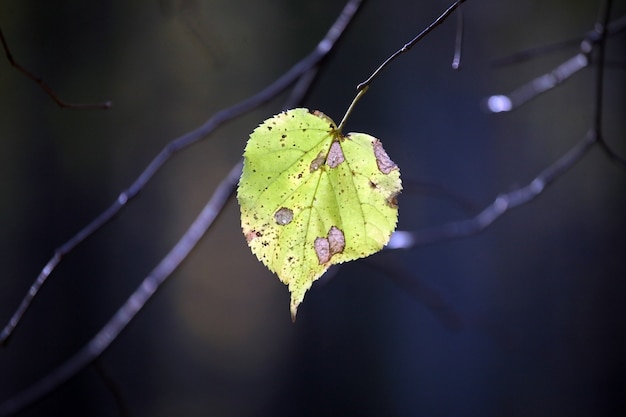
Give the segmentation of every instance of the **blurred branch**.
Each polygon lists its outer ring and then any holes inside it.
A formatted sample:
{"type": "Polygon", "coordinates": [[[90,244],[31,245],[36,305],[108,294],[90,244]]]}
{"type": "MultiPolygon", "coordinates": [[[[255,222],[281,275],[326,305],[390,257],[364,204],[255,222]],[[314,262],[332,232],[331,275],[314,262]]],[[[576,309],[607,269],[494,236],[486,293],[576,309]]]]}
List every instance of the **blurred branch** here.
{"type": "Polygon", "coordinates": [[[101,355],[120,334],[156,292],[160,286],[180,264],[195,246],[214,221],[228,200],[239,178],[241,170],[241,162],[233,167],[226,178],[219,184],[210,200],[185,233],[176,244],[143,281],[140,285],[101,330],[81,349],[63,364],[36,383],[13,397],[0,404],[0,416],[7,416],[15,414],[38,401],[77,374],[101,355]]]}
{"type": "Polygon", "coordinates": [[[580,161],[597,142],[597,137],[594,130],[590,130],[587,136],[554,163],[543,171],[529,183],[525,186],[497,196],[494,201],[473,218],[466,220],[452,222],[430,228],[414,231],[396,231],[392,236],[386,249],[406,249],[447,240],[472,236],[481,232],[492,224],[501,216],[512,209],[531,202],[536,198],[553,182],[580,161]]]}
{"type": "Polygon", "coordinates": [[[534,79],[514,90],[506,95],[495,95],[488,97],[485,101],[488,112],[495,113],[506,112],[514,110],[543,93],[552,89],[564,82],[579,71],[588,66],[590,60],[589,51],[582,51],[559,65],[551,71],[534,79]]]}
{"type": "Polygon", "coordinates": [[[317,66],[320,62],[333,48],[360,7],[362,0],[350,0],[328,32],[313,51],[274,82],[256,94],[241,102],[218,112],[201,126],[172,141],[162,149],[129,188],[123,191],[112,205],[88,224],[69,240],[56,249],[53,256],[44,267],[15,312],[0,334],[0,345],[5,345],[40,289],[62,258],[113,219],[129,201],[136,197],[162,166],[177,152],[203,139],[223,124],[240,116],[254,109],[271,100],[290,86],[311,69],[317,66]]]}
{"type": "MultiPolygon", "coordinates": [[[[588,32],[580,42],[580,49],[577,54],[569,58],[549,72],[537,77],[505,95],[492,95],[485,100],[486,110],[492,113],[508,112],[516,109],[531,100],[544,93],[553,89],[570,78],[581,70],[587,67],[592,61],[592,51],[598,50],[598,64],[604,69],[605,62],[604,52],[604,44],[607,36],[623,32],[626,28],[626,15],[609,24],[598,23],[593,30],[588,32]]],[[[551,52],[574,42],[571,40],[524,51],[519,53],[496,61],[496,65],[506,65],[528,59],[542,53],[551,52]]]]}
{"type": "MultiPolygon", "coordinates": [[[[579,45],[585,40],[590,40],[595,43],[599,40],[597,32],[593,30],[587,33],[583,38],[578,37],[523,50],[507,56],[495,59],[490,63],[494,67],[500,67],[507,66],[523,62],[534,58],[543,55],[558,51],[571,46],[579,45]]],[[[626,16],[623,16],[609,23],[606,27],[606,38],[622,33],[626,31],[626,16]]]]}
{"type": "Polygon", "coordinates": [[[40,86],[44,92],[50,96],[55,101],[59,107],[74,110],[89,110],[96,109],[105,110],[112,107],[112,103],[108,101],[101,103],[70,103],[63,100],[40,78],[31,73],[18,63],[14,59],[8,45],[8,44],[0,27],[0,41],[2,44],[7,59],[12,66],[28,78],[32,80],[40,86]]]}
{"type": "Polygon", "coordinates": [[[564,155],[538,175],[527,185],[496,197],[494,201],[473,218],[467,220],[452,222],[426,229],[415,231],[398,231],[394,233],[387,247],[389,249],[405,249],[446,240],[471,236],[481,232],[492,224],[501,216],[512,209],[529,203],[538,197],[550,185],[564,174],[587,155],[594,145],[600,146],[610,158],[626,168],[626,160],[617,155],[609,148],[604,139],[602,133],[605,45],[608,32],[607,28],[611,5],[609,0],[603,5],[603,9],[593,31],[587,35],[589,50],[586,54],[590,55],[593,49],[592,45],[596,46],[598,63],[594,88],[595,92],[593,113],[594,121],[585,138],[568,151],[564,155]]]}
{"type": "MultiPolygon", "coordinates": [[[[7,416],[15,414],[45,397],[77,374],[99,357],[117,338],[173,272],[190,253],[212,225],[233,193],[241,173],[242,161],[238,161],[221,182],[205,207],[172,249],[161,260],[158,264],[114,315],[85,346],[64,363],[35,384],[0,404],[0,416],[7,416]]],[[[200,128],[169,144],[181,143],[187,146],[199,140],[207,134],[203,129],[218,127],[215,123],[233,118],[273,98],[301,77],[303,81],[296,83],[298,93],[290,95],[289,104],[299,102],[308,91],[318,71],[318,63],[331,52],[361,6],[361,0],[350,0],[324,38],[312,53],[297,64],[278,80],[256,95],[241,103],[218,113],[200,128]]]]}
{"type": "MultiPolygon", "coordinates": [[[[326,36],[312,52],[272,84],[250,98],[217,113],[200,127],[170,142],[153,160],[127,190],[123,191],[112,205],[67,242],[56,250],[53,257],[44,268],[7,326],[0,335],[0,342],[5,343],[41,286],[63,257],[106,224],[121,211],[124,206],[140,192],[158,170],[177,152],[203,139],[221,125],[267,102],[297,82],[289,101],[296,104],[308,92],[319,69],[319,64],[333,48],[360,6],[360,1],[350,0],[326,36]]],[[[66,362],[38,382],[0,405],[0,416],[12,415],[35,403],[70,379],[100,356],[128,325],[207,232],[233,193],[240,175],[241,165],[239,161],[219,185],[210,200],[185,233],[101,330],[80,350],[66,362]]],[[[551,165],[538,174],[528,185],[500,195],[488,206],[473,218],[416,231],[397,231],[389,242],[388,249],[410,248],[420,245],[473,235],[482,231],[511,209],[531,202],[587,155],[594,145],[599,145],[613,158],[624,164],[624,160],[610,151],[602,136],[602,97],[604,62],[604,45],[607,34],[606,30],[610,6],[610,1],[596,26],[597,40],[587,42],[590,50],[586,53],[581,46],[581,53],[588,60],[594,45],[598,45],[599,57],[594,114],[594,125],[583,139],[551,165]]],[[[392,60],[409,49],[441,23],[464,1],[460,0],[454,3],[427,28],[407,44],[384,61],[369,78],[358,86],[359,91],[365,89],[392,60]]],[[[568,77],[577,71],[574,63],[570,63],[562,70],[568,77]]],[[[389,271],[393,277],[405,277],[406,271],[398,270],[389,271]]],[[[423,288],[416,284],[412,291],[422,297],[423,288]]],[[[439,307],[439,300],[434,299],[432,306],[439,307]]]]}

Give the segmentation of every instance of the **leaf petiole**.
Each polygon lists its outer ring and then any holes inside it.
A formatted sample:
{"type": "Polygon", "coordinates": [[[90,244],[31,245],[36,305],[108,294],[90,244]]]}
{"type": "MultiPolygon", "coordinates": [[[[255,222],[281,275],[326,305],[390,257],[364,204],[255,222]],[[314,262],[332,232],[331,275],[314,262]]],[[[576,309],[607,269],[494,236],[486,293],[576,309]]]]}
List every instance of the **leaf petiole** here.
{"type": "Polygon", "coordinates": [[[337,128],[337,132],[341,132],[348,118],[356,104],[360,99],[367,91],[370,87],[367,85],[360,89],[347,110],[340,123],[337,128]]]}

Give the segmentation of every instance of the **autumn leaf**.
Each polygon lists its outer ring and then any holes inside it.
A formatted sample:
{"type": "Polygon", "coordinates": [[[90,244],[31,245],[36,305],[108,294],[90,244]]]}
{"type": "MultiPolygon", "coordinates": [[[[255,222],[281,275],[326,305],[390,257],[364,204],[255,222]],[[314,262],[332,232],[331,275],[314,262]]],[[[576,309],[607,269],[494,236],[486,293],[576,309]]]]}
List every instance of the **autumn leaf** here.
{"type": "Polygon", "coordinates": [[[396,199],[402,188],[398,166],[389,157],[378,139],[363,133],[350,133],[343,136],[331,119],[320,112],[299,108],[283,112],[266,120],[251,134],[244,153],[244,166],[237,193],[241,211],[241,223],[244,235],[253,253],[288,286],[291,294],[291,314],[293,320],[307,290],[331,265],[366,257],[381,250],[396,227],[398,212],[396,199]]]}

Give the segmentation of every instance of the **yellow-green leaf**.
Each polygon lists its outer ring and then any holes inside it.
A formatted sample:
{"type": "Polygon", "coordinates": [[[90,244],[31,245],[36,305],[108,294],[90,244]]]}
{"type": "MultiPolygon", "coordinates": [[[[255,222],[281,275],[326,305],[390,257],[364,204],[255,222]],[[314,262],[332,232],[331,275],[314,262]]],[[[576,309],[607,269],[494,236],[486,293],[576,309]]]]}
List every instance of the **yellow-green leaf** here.
{"type": "Polygon", "coordinates": [[[251,134],[244,153],[244,165],[237,195],[241,210],[241,223],[244,235],[253,253],[288,286],[291,294],[291,314],[294,321],[298,306],[314,280],[318,278],[332,265],[368,256],[380,250],[388,241],[397,223],[397,195],[402,191],[399,169],[386,153],[378,139],[364,133],[353,133],[343,136],[330,118],[321,113],[299,108],[283,112],[265,121],[251,134]]]}

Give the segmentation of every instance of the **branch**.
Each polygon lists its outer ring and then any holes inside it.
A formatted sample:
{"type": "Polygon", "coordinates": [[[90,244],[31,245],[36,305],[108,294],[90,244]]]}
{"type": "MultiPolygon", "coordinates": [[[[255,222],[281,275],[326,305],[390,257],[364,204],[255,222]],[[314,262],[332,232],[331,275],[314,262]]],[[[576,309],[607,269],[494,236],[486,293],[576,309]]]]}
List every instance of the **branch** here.
{"type": "Polygon", "coordinates": [[[405,45],[390,56],[364,81],[357,86],[357,91],[361,91],[370,85],[373,81],[382,71],[382,70],[400,55],[408,51],[423,38],[431,32],[438,26],[444,22],[455,9],[465,2],[465,0],[457,0],[425,29],[405,45]]]}
{"type": "Polygon", "coordinates": [[[256,94],[241,102],[218,112],[201,126],[174,140],[164,147],[132,184],[118,196],[117,200],[107,209],[99,215],[65,243],[56,249],[53,256],[43,268],[25,296],[18,308],[0,334],[0,345],[5,345],[40,289],[62,258],[113,219],[129,201],[136,197],[162,166],[177,152],[203,139],[223,124],[240,116],[254,109],[271,100],[284,91],[304,74],[321,62],[333,48],[362,4],[362,0],[350,0],[345,7],[326,35],[313,51],[274,82],[256,94]]]}
{"type": "MultiPolygon", "coordinates": [[[[594,29],[585,35],[582,41],[578,40],[580,47],[579,52],[548,72],[524,84],[506,95],[492,95],[485,100],[487,112],[496,113],[512,111],[540,95],[553,89],[570,78],[581,70],[587,67],[592,61],[592,52],[597,45],[599,65],[602,69],[606,63],[603,50],[606,37],[610,34],[617,34],[626,30],[626,15],[608,25],[599,21],[594,29]],[[599,33],[599,28],[602,28],[602,34],[599,33]]],[[[558,43],[526,51],[496,61],[498,65],[504,65],[528,59],[540,53],[551,52],[574,42],[572,39],[558,43]]]]}
{"type": "MultiPolygon", "coordinates": [[[[494,201],[473,218],[467,220],[452,222],[427,229],[415,231],[398,231],[393,234],[386,249],[406,249],[447,240],[472,236],[481,232],[510,210],[529,203],[538,197],[550,185],[580,161],[591,149],[594,145],[598,145],[607,153],[611,160],[616,161],[626,168],[626,161],[611,151],[602,136],[602,128],[605,46],[611,4],[611,0],[607,0],[602,13],[593,31],[587,34],[580,49],[585,49],[587,44],[589,49],[584,53],[585,58],[591,55],[593,49],[592,45],[597,45],[598,51],[598,63],[595,82],[594,115],[594,121],[585,138],[573,147],[554,163],[539,174],[527,185],[496,197],[494,201]]],[[[614,33],[624,27],[626,20],[622,18],[612,25],[614,33]]],[[[580,54],[560,65],[557,69],[579,56],[580,54]]],[[[550,88],[555,87],[557,83],[550,88]]]]}
{"type": "MultiPolygon", "coordinates": [[[[101,330],[78,352],[55,370],[36,383],[0,405],[0,416],[7,416],[15,414],[45,397],[73,377],[99,357],[117,338],[173,272],[190,253],[212,225],[228,200],[232,196],[240,176],[243,162],[239,161],[217,187],[212,197],[185,233],[171,250],[159,263],[101,330]]],[[[297,103],[304,97],[318,72],[318,64],[330,53],[360,7],[361,0],[350,0],[326,36],[318,45],[314,52],[300,62],[270,87],[274,86],[293,72],[295,68],[303,67],[296,88],[296,92],[291,94],[288,104],[297,103]],[[310,61],[308,68],[303,64],[310,61]]],[[[252,108],[248,99],[239,105],[239,108],[252,108]]],[[[272,90],[275,96],[285,89],[272,90]]],[[[274,97],[264,97],[265,101],[274,97]]],[[[260,93],[251,98],[258,97],[260,93]]]]}
{"type": "Polygon", "coordinates": [[[527,185],[507,193],[498,195],[492,203],[471,219],[452,222],[426,229],[415,231],[396,231],[392,236],[386,248],[391,249],[406,249],[447,240],[456,239],[476,235],[488,227],[504,214],[512,209],[529,203],[539,196],[550,185],[582,159],[597,142],[597,137],[594,130],[590,130],[586,138],[576,145],[549,167],[544,170],[527,185]]]}
{"type": "Polygon", "coordinates": [[[159,263],[101,330],[80,350],[66,362],[35,384],[0,405],[0,416],[7,416],[15,414],[38,401],[77,374],[101,355],[120,334],[155,293],[163,283],[187,256],[210,227],[228,200],[240,176],[241,162],[233,167],[225,179],[219,184],[210,200],[185,233],[171,250],[159,263]]]}
{"type": "Polygon", "coordinates": [[[87,110],[96,109],[105,110],[112,107],[111,101],[107,101],[102,103],[88,103],[86,104],[70,103],[63,100],[40,78],[31,73],[15,61],[9,48],[9,46],[0,27],[0,41],[2,44],[7,59],[11,65],[28,78],[32,80],[40,86],[44,92],[50,96],[55,101],[59,107],[74,110],[87,110]]]}

